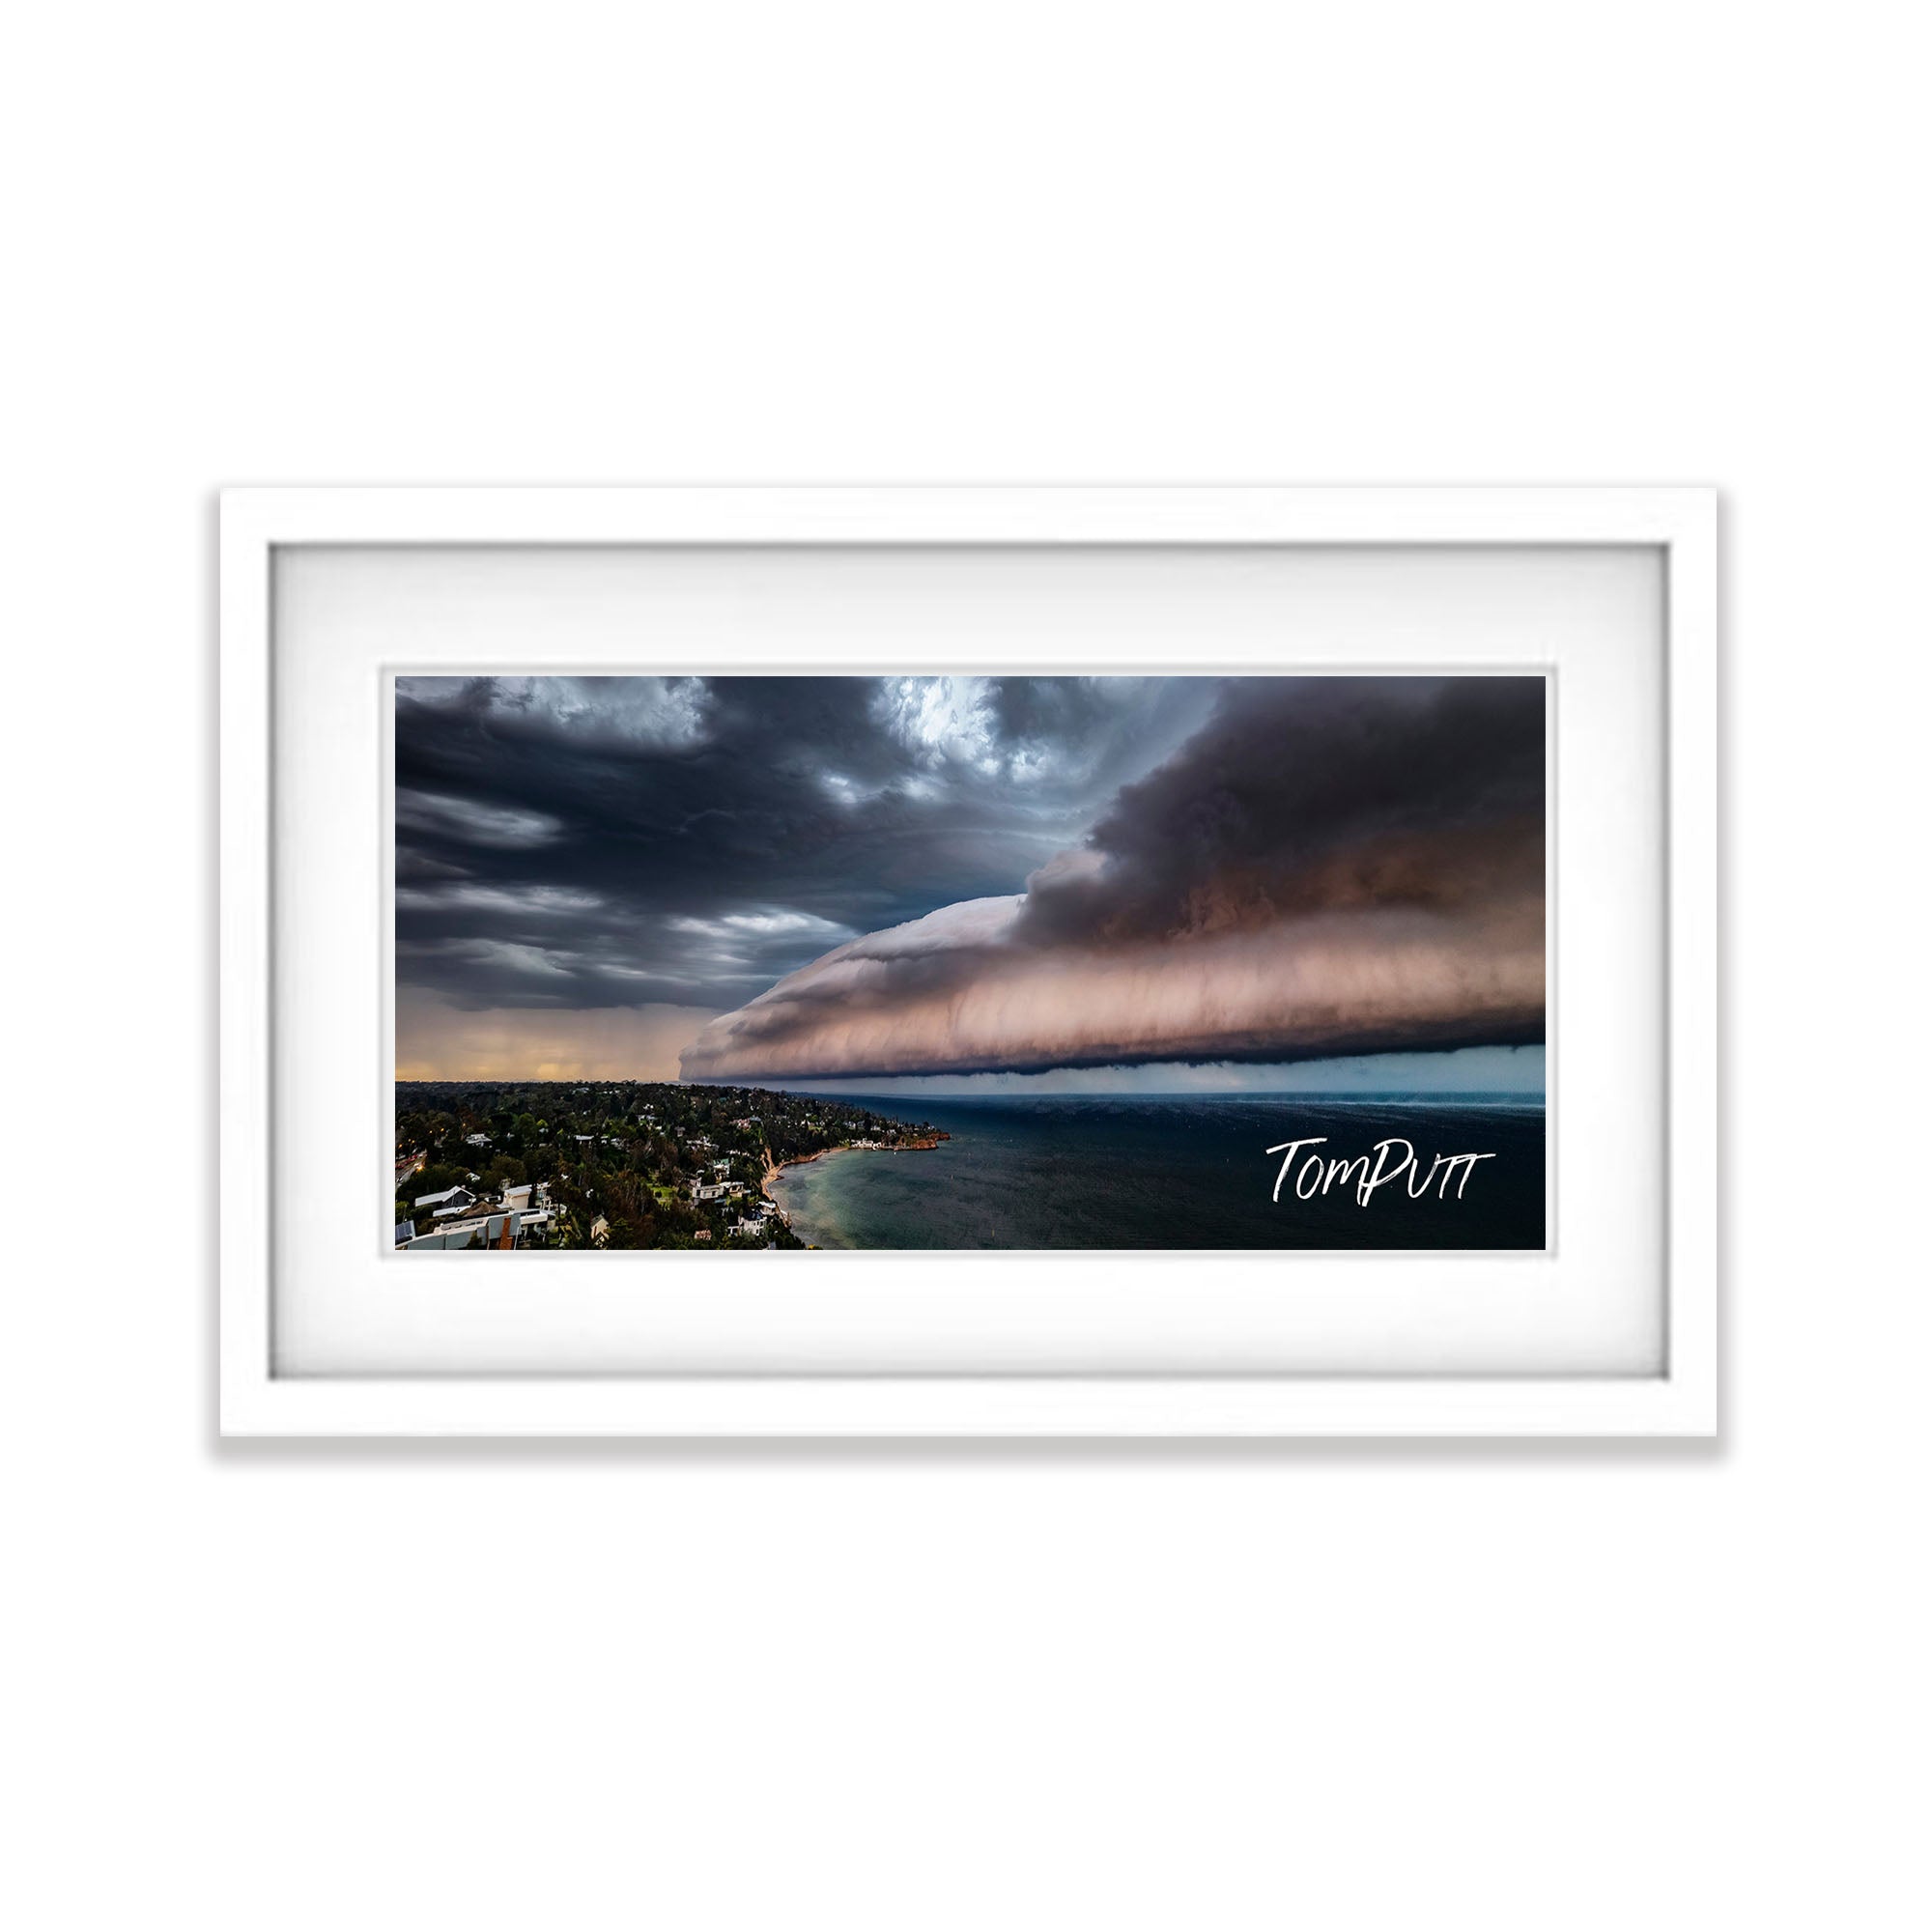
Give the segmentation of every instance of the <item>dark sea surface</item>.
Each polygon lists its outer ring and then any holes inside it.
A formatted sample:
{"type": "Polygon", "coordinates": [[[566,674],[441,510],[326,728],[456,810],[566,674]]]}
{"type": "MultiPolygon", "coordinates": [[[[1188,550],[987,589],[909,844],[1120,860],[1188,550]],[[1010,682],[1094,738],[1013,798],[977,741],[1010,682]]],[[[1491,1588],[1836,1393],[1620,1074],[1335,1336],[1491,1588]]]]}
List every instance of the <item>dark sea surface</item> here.
{"type": "MultiPolygon", "coordinates": [[[[1541,1249],[1545,1244],[1545,1111],[1540,1101],[1256,1096],[1015,1097],[930,1100],[882,1096],[864,1102],[898,1120],[927,1122],[953,1137],[929,1151],[842,1151],[781,1171],[772,1189],[801,1239],[825,1248],[1159,1248],[1541,1249]],[[1354,1174],[1310,1199],[1296,1199],[1295,1180],[1309,1157],[1354,1160],[1389,1138],[1412,1144],[1416,1164],[1358,1205],[1354,1174]],[[1283,1157],[1267,1149],[1319,1135],[1325,1144],[1302,1150],[1277,1202],[1271,1199],[1283,1157]],[[1436,1155],[1494,1155],[1445,1177],[1442,1166],[1422,1189],[1436,1155]]],[[[1383,1175],[1394,1174],[1405,1150],[1397,1144],[1384,1158],[1383,1175]]]]}

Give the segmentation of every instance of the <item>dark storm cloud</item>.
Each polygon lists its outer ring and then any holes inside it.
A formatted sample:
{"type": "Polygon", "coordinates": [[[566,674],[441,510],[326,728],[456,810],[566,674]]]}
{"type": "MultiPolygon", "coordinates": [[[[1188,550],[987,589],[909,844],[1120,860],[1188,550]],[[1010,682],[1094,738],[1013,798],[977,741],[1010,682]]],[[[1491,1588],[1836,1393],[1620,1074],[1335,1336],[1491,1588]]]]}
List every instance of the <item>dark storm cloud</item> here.
{"type": "Polygon", "coordinates": [[[1183,753],[1122,791],[1073,860],[1032,879],[1019,930],[1032,943],[1113,943],[1253,928],[1322,911],[1411,907],[1444,910],[1489,899],[1501,890],[1542,892],[1545,766],[1543,681],[1478,677],[1452,679],[1331,677],[1244,685],[1229,695],[1183,753]]]}
{"type": "Polygon", "coordinates": [[[919,917],[939,904],[1009,889],[1080,832],[1122,781],[1142,774],[1205,716],[1214,693],[1205,680],[744,678],[401,679],[396,718],[397,980],[465,1009],[735,1006],[845,939],[919,917]]]}
{"type": "MultiPolygon", "coordinates": [[[[682,1061],[687,1078],[770,1078],[1030,1068],[1163,1060],[1274,1060],[1390,1049],[1540,1041],[1544,1023],[1544,687],[1540,678],[1248,678],[1218,687],[1211,715],[1175,753],[1118,791],[1087,835],[1030,874],[1025,893],[978,896],[841,945],[707,1029],[682,1061]]],[[[1037,724],[1056,698],[1034,691],[1015,696],[1012,712],[1037,724]]]]}

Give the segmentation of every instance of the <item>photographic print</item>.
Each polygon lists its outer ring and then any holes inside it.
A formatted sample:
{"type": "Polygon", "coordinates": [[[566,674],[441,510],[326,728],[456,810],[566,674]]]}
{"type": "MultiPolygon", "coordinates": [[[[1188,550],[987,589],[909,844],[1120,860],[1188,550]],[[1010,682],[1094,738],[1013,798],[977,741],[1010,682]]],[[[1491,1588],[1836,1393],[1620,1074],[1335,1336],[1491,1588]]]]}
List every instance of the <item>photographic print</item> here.
{"type": "Polygon", "coordinates": [[[399,676],[394,680],[395,1221],[396,1251],[884,1248],[1543,1249],[1546,1238],[1546,679],[1532,674],[1253,676],[399,676]]]}

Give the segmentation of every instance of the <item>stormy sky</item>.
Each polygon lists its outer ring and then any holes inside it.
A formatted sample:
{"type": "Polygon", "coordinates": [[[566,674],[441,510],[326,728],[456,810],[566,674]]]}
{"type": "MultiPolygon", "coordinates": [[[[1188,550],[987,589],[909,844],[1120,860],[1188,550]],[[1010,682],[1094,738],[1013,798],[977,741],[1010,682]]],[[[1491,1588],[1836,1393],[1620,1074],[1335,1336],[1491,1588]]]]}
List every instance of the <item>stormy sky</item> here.
{"type": "Polygon", "coordinates": [[[430,678],[398,680],[396,722],[397,1063],[400,1077],[676,1077],[776,1083],[931,1077],[1013,1079],[1182,1062],[1227,1065],[1537,1043],[1543,1029],[1544,690],[1540,678],[430,678]]]}

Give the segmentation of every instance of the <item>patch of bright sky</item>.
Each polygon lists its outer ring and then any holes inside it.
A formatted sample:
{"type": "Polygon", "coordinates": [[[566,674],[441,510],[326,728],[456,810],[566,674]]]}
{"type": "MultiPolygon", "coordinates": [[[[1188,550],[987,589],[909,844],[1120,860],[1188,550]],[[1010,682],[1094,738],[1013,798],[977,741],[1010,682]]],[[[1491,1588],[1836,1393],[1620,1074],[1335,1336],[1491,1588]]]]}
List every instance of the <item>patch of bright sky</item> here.
{"type": "Polygon", "coordinates": [[[1546,1049],[1542,1045],[1369,1055],[1289,1064],[1169,1063],[1092,1068],[1057,1068],[1038,1073],[991,1072],[823,1081],[787,1080],[769,1084],[801,1093],[947,1097],[1011,1094],[1292,1094],[1344,1097],[1349,1095],[1454,1097],[1480,1094],[1541,1101],[1546,1090],[1546,1049]]]}
{"type": "Polygon", "coordinates": [[[902,677],[882,681],[873,704],[875,718],[909,751],[929,762],[949,756],[974,765],[989,776],[999,769],[990,680],[980,676],[943,676],[939,677],[902,677]]]}

